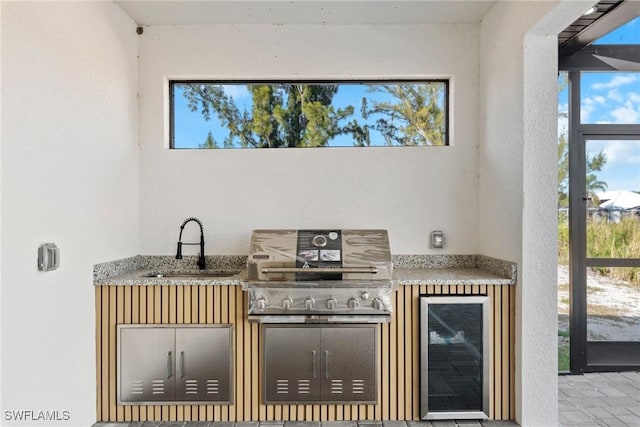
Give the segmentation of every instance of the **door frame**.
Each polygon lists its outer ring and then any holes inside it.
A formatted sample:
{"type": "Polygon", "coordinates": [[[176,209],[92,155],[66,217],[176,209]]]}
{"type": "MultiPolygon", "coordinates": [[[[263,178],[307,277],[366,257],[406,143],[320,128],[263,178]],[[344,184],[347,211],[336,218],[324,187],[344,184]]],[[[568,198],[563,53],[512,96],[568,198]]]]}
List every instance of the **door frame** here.
{"type": "Polygon", "coordinates": [[[635,363],[627,357],[615,358],[616,355],[640,353],[640,342],[589,342],[587,338],[587,268],[596,266],[611,267],[631,267],[640,266],[640,259],[603,259],[587,258],[586,244],[587,204],[589,198],[586,192],[586,149],[585,145],[587,140],[633,140],[640,139],[640,124],[580,124],[580,86],[581,72],[574,70],[568,73],[569,85],[569,238],[570,290],[570,373],[577,374],[588,372],[639,369],[640,362],[635,363]]]}

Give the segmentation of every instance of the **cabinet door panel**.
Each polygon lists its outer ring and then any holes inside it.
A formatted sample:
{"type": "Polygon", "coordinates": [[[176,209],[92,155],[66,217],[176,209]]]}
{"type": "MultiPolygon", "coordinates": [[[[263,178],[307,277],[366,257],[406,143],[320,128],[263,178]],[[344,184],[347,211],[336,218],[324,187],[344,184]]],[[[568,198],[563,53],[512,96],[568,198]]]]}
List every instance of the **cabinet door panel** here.
{"type": "Polygon", "coordinates": [[[264,334],[264,394],[266,402],[303,402],[318,401],[320,397],[320,332],[319,328],[299,327],[275,327],[265,326],[263,330],[264,334]]]}
{"type": "Polygon", "coordinates": [[[119,388],[120,402],[148,402],[174,400],[175,396],[174,380],[175,342],[174,329],[158,328],[121,328],[120,333],[120,375],[119,388]]]}
{"type": "Polygon", "coordinates": [[[376,402],[376,350],[375,325],[363,327],[332,327],[322,328],[321,342],[322,348],[322,401],[376,402]]]}
{"type": "Polygon", "coordinates": [[[217,401],[226,402],[230,401],[231,391],[231,351],[230,346],[231,336],[229,327],[209,327],[205,328],[176,328],[176,401],[217,401]]]}

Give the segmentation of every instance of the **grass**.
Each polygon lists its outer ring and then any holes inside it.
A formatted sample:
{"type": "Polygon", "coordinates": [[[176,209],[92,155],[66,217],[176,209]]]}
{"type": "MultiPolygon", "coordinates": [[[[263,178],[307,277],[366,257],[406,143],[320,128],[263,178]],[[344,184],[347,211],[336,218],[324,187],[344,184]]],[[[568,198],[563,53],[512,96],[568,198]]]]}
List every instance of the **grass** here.
{"type": "MultiPolygon", "coordinates": [[[[587,225],[587,256],[591,258],[640,258],[640,221],[632,217],[622,219],[619,223],[603,221],[590,221],[587,225]]],[[[603,275],[624,281],[635,287],[640,287],[640,267],[633,267],[609,268],[602,267],[593,269],[603,275]]],[[[568,223],[560,220],[558,228],[558,264],[568,264],[569,258],[569,236],[568,223]]]]}
{"type": "MultiPolygon", "coordinates": [[[[593,258],[640,258],[640,220],[631,217],[624,219],[617,223],[602,221],[590,221],[587,225],[587,256],[593,258]]],[[[627,268],[594,268],[600,274],[624,281],[632,287],[640,289],[640,268],[636,267],[627,268]]],[[[569,331],[558,330],[558,372],[565,372],[570,370],[570,354],[569,331]]],[[[567,266],[569,262],[569,237],[568,222],[560,220],[558,228],[558,264],[567,266]]],[[[591,305],[589,315],[606,317],[619,315],[619,309],[611,307],[597,306],[591,305]]],[[[558,284],[559,290],[568,290],[568,284],[558,284]]],[[[561,298],[561,303],[568,303],[567,298],[561,298]]],[[[600,289],[591,289],[591,291],[603,291],[600,289]]]]}
{"type": "Polygon", "coordinates": [[[558,340],[558,372],[566,372],[570,370],[570,354],[569,331],[558,331],[558,336],[562,338],[558,340]]]}

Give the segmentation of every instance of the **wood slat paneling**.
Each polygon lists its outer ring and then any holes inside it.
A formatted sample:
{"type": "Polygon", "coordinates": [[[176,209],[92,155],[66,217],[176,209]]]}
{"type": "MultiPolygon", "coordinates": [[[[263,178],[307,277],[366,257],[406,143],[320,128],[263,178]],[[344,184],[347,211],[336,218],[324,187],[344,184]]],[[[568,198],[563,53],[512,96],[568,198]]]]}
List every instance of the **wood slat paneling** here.
{"type": "Polygon", "coordinates": [[[266,405],[260,402],[261,386],[260,372],[261,348],[260,325],[248,323],[246,314],[247,298],[239,286],[99,286],[95,288],[96,328],[96,420],[103,422],[160,420],[173,421],[197,420],[202,421],[318,420],[419,420],[420,373],[419,295],[488,295],[490,299],[490,418],[498,420],[515,420],[515,288],[511,286],[461,285],[442,286],[438,285],[400,287],[393,297],[394,309],[391,323],[380,325],[378,329],[380,350],[377,356],[379,381],[378,386],[378,405],[266,405]],[[116,406],[116,324],[177,324],[188,323],[233,325],[232,344],[234,351],[234,402],[230,405],[176,405],[116,406]]]}

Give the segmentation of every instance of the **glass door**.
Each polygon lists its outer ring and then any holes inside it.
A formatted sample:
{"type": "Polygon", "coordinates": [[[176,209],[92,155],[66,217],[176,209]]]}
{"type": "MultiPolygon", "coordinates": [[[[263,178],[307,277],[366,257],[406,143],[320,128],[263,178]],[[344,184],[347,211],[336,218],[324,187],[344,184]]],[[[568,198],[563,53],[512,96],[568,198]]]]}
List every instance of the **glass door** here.
{"type": "Polygon", "coordinates": [[[583,188],[580,224],[575,229],[572,252],[577,258],[573,268],[574,306],[571,347],[583,351],[581,357],[585,371],[599,371],[640,367],[640,135],[630,133],[613,135],[600,125],[591,129],[594,133],[587,133],[589,127],[584,125],[579,144],[583,150],[581,165],[583,169],[575,188],[583,188]],[[583,342],[574,342],[575,337],[583,342]],[[574,336],[574,328],[579,329],[574,336]]]}
{"type": "Polygon", "coordinates": [[[421,420],[459,419],[487,419],[489,412],[489,341],[488,329],[489,325],[489,298],[485,296],[433,296],[435,297],[420,297],[421,335],[421,420]]]}

